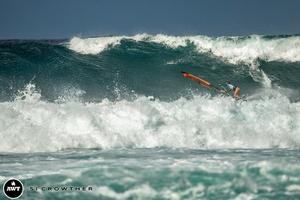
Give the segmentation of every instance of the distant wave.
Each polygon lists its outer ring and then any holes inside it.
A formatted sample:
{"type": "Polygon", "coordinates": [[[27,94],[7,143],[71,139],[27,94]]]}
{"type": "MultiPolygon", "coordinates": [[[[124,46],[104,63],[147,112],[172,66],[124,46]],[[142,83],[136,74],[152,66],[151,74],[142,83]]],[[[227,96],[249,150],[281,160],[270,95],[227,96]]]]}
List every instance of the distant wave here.
{"type": "Polygon", "coordinates": [[[196,50],[200,53],[210,53],[230,63],[235,64],[243,63],[251,65],[257,65],[257,59],[268,61],[300,62],[300,36],[280,36],[274,37],[254,35],[242,37],[216,37],[218,38],[203,36],[170,36],[161,34],[155,35],[139,34],[134,36],[117,36],[107,37],[85,38],[74,37],[69,41],[67,45],[70,49],[83,54],[96,54],[100,53],[106,49],[120,44],[121,40],[133,40],[137,42],[143,41],[144,42],[151,42],[163,44],[171,48],[183,47],[191,44],[196,46],[196,50]]]}

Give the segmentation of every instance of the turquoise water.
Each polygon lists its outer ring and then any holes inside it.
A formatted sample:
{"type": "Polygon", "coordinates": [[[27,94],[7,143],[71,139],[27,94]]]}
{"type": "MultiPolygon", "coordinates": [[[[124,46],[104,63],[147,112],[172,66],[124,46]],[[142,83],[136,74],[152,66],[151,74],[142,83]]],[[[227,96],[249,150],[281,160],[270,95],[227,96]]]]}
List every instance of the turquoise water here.
{"type": "Polygon", "coordinates": [[[133,36],[119,36],[88,38],[75,37],[68,40],[52,41],[0,41],[0,179],[1,185],[8,179],[14,177],[20,179],[26,188],[21,199],[300,199],[300,169],[299,165],[300,131],[300,36],[261,36],[255,35],[240,37],[173,36],[140,34],[133,36]],[[206,89],[191,81],[182,77],[180,71],[187,71],[206,79],[221,88],[227,79],[239,86],[247,101],[239,102],[228,96],[222,96],[206,89]]]}
{"type": "Polygon", "coordinates": [[[203,150],[181,149],[152,148],[150,149],[115,149],[111,150],[83,149],[72,149],[54,153],[13,154],[1,155],[1,177],[17,177],[23,180],[26,189],[22,198],[27,199],[155,199],[300,199],[300,159],[298,150],[272,149],[267,149],[203,150]],[[93,191],[42,191],[31,191],[30,187],[50,186],[91,186],[93,191]]]}

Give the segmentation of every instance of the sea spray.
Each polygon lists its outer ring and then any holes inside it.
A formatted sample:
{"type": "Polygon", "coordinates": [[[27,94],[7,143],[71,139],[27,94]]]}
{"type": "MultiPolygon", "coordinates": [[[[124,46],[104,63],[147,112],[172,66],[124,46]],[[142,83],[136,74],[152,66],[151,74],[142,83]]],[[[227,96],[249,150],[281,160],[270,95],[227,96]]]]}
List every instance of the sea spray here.
{"type": "Polygon", "coordinates": [[[300,145],[299,127],[300,121],[300,102],[292,102],[286,97],[275,91],[272,95],[254,99],[244,102],[237,102],[230,97],[215,96],[215,97],[197,95],[190,99],[182,98],[169,102],[163,102],[158,99],[154,101],[142,95],[131,101],[125,100],[111,101],[106,99],[98,103],[84,103],[73,101],[61,103],[54,103],[42,101],[38,92],[33,90],[34,85],[29,84],[23,93],[22,98],[17,98],[11,102],[0,103],[2,124],[0,130],[1,137],[0,152],[41,152],[56,151],[69,148],[99,148],[103,149],[112,148],[153,148],[160,147],[206,149],[225,148],[285,148],[298,149],[300,145]]]}

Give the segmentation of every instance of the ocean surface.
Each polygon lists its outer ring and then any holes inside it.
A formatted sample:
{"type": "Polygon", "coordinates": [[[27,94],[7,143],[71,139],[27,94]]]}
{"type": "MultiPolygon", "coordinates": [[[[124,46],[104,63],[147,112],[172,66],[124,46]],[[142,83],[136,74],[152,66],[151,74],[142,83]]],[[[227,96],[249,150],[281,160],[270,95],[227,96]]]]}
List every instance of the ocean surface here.
{"type": "MultiPolygon", "coordinates": [[[[300,35],[263,36],[257,35],[233,37],[182,36],[138,34],[133,36],[113,36],[86,38],[76,37],[65,40],[0,40],[0,185],[10,178],[16,178],[22,181],[25,189],[21,199],[185,199],[300,199],[300,35]],[[248,101],[237,101],[230,97],[220,95],[182,77],[180,71],[186,71],[199,76],[220,87],[228,80],[239,86],[248,101]]],[[[2,191],[0,198],[5,199],[2,191]]]]}

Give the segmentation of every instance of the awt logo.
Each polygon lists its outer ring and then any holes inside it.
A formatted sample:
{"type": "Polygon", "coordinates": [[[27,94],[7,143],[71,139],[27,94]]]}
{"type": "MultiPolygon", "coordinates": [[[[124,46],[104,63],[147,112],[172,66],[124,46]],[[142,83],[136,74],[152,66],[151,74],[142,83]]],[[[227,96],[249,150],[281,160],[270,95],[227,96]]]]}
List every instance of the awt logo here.
{"type": "Polygon", "coordinates": [[[11,199],[15,199],[20,197],[22,195],[24,188],[22,182],[20,180],[12,178],[5,182],[3,186],[3,191],[6,196],[11,199]]]}

